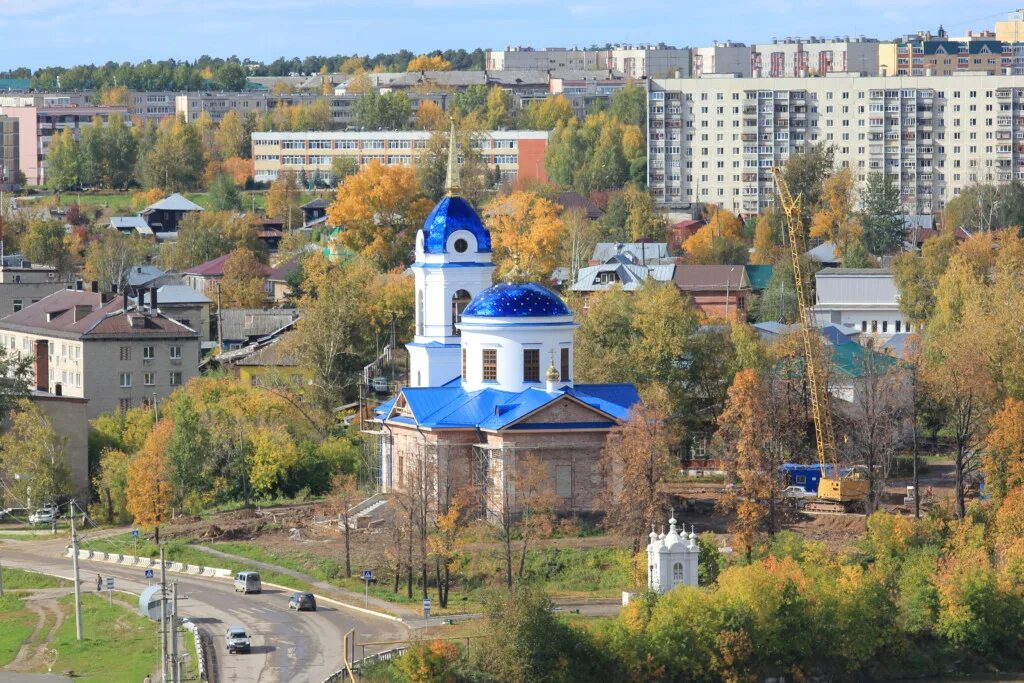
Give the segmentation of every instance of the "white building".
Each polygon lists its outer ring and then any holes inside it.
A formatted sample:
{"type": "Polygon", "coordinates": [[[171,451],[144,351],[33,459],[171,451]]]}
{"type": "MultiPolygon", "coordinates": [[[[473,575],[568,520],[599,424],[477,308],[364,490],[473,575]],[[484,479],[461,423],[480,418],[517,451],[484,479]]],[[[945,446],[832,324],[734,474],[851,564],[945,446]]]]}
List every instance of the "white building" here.
{"type": "Polygon", "coordinates": [[[864,183],[871,172],[889,174],[899,187],[905,212],[913,214],[936,213],[965,187],[975,182],[1007,182],[1024,178],[1024,85],[1018,77],[972,73],[953,76],[869,77],[846,73],[817,78],[730,78],[656,79],[649,81],[649,188],[656,201],[665,207],[682,209],[696,201],[712,202],[746,216],[770,206],[775,192],[771,172],[805,144],[822,142],[833,145],[836,166],[851,168],[857,183],[864,183]]]}
{"type": "Polygon", "coordinates": [[[648,589],[663,594],[680,585],[698,586],[698,571],[699,549],[694,532],[686,533],[684,528],[681,533],[676,530],[676,518],[669,519],[669,533],[658,535],[653,529],[649,536],[650,541],[647,547],[648,559],[648,589]]]}
{"type": "Polygon", "coordinates": [[[854,328],[862,333],[856,338],[862,343],[871,340],[882,343],[893,335],[912,331],[899,307],[899,294],[891,271],[880,269],[825,268],[815,273],[816,287],[816,302],[812,310],[818,325],[837,324],[854,328]]]}

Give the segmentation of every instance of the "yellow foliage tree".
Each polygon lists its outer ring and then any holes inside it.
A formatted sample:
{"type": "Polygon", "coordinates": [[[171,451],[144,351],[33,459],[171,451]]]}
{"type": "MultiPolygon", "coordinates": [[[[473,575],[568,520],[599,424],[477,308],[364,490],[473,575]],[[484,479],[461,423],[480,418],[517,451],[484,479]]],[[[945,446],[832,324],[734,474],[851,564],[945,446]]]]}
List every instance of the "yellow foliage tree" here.
{"type": "Polygon", "coordinates": [[[361,57],[356,56],[345,59],[338,68],[339,72],[343,74],[356,74],[362,72],[365,68],[365,60],[361,57]]]}
{"type": "Polygon", "coordinates": [[[420,228],[433,205],[422,193],[415,169],[404,166],[385,166],[374,160],[346,179],[338,187],[336,197],[327,212],[329,224],[345,226],[340,238],[345,246],[374,261],[383,269],[390,269],[407,262],[413,249],[416,230],[420,228]]]}
{"type": "Polygon", "coordinates": [[[258,494],[269,493],[280,481],[290,468],[294,467],[300,460],[300,452],[294,440],[283,426],[263,426],[251,431],[248,436],[250,447],[248,458],[250,483],[254,491],[258,494]]]}
{"type": "Polygon", "coordinates": [[[152,189],[136,192],[132,194],[130,204],[132,211],[138,212],[148,206],[161,200],[165,195],[163,191],[159,188],[150,188],[152,189]]]}
{"type": "Polygon", "coordinates": [[[172,491],[165,451],[165,446],[173,430],[173,423],[169,420],[163,420],[156,424],[140,450],[132,459],[128,466],[126,504],[127,511],[133,516],[136,524],[145,529],[155,529],[159,541],[159,527],[169,516],[171,507],[172,491]]]}
{"type": "Polygon", "coordinates": [[[373,91],[373,82],[365,72],[361,71],[352,76],[347,83],[345,87],[347,93],[352,94],[364,94],[373,91]]]}
{"type": "Polygon", "coordinates": [[[837,254],[843,255],[853,243],[860,240],[863,233],[863,226],[855,211],[855,196],[853,175],[849,168],[842,168],[828,177],[823,183],[821,206],[811,219],[810,236],[831,241],[836,245],[837,254]]]}
{"type": "Polygon", "coordinates": [[[446,130],[448,123],[448,117],[440,106],[431,100],[422,100],[416,112],[416,125],[420,130],[433,131],[446,130]]]}
{"type": "Polygon", "coordinates": [[[451,63],[447,61],[439,55],[421,55],[412,59],[408,62],[407,69],[408,72],[419,71],[447,71],[451,69],[451,63]]]}
{"type": "Polygon", "coordinates": [[[519,191],[493,201],[485,211],[485,222],[491,234],[496,268],[495,276],[498,280],[511,278],[534,281],[547,279],[555,266],[563,223],[559,206],[533,192],[519,191]]]}
{"type": "Polygon", "coordinates": [[[128,106],[130,102],[128,86],[120,85],[118,86],[105,86],[100,89],[100,100],[99,104],[102,106],[128,106]]]}
{"type": "Polygon", "coordinates": [[[252,251],[245,247],[231,251],[224,263],[223,276],[220,282],[220,298],[223,306],[227,308],[259,308],[267,298],[264,288],[264,266],[252,251]]]}
{"type": "Polygon", "coordinates": [[[774,236],[775,230],[771,215],[767,212],[763,212],[758,216],[755,228],[753,247],[753,252],[751,256],[751,262],[757,264],[768,264],[775,263],[779,256],[779,247],[774,236]]]}
{"type": "Polygon", "coordinates": [[[242,119],[235,110],[230,110],[222,117],[214,135],[214,142],[218,159],[225,159],[243,156],[247,146],[246,133],[242,119]]]}
{"type": "Polygon", "coordinates": [[[741,240],[743,226],[739,219],[728,210],[715,205],[708,205],[706,209],[707,213],[706,224],[683,243],[683,248],[692,258],[696,263],[710,263],[712,259],[712,250],[715,239],[741,240]]]}

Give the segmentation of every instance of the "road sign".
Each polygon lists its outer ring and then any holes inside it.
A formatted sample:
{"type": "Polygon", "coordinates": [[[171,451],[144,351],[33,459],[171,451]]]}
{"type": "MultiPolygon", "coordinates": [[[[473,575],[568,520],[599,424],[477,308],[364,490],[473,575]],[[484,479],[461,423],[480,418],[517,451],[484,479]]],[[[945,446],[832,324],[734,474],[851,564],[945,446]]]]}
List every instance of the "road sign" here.
{"type": "Polygon", "coordinates": [[[422,603],[423,609],[424,619],[429,618],[430,614],[431,606],[431,601],[429,598],[425,598],[422,603]]]}
{"type": "Polygon", "coordinates": [[[154,578],[154,570],[152,569],[146,569],[145,568],[144,573],[145,578],[150,579],[154,578]]]}
{"type": "Polygon", "coordinates": [[[131,535],[132,537],[138,539],[140,534],[138,529],[132,529],[131,531],[131,535]]]}
{"type": "Polygon", "coordinates": [[[106,586],[108,591],[113,589],[114,587],[114,577],[107,577],[106,582],[106,586]]]}
{"type": "Polygon", "coordinates": [[[373,578],[373,574],[372,570],[366,569],[368,570],[363,570],[362,575],[362,579],[367,582],[371,581],[373,578]]]}

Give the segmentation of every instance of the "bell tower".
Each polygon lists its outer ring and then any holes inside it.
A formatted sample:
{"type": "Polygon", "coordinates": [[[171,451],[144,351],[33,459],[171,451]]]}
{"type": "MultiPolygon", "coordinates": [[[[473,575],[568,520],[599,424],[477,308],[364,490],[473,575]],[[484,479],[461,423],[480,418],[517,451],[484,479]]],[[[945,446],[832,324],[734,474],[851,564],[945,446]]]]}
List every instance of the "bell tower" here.
{"type": "Polygon", "coordinates": [[[416,260],[412,267],[415,275],[415,338],[407,347],[410,357],[410,387],[438,387],[462,375],[460,332],[456,326],[473,297],[490,286],[494,267],[491,258],[491,237],[473,207],[459,195],[459,175],[455,129],[453,121],[450,131],[445,195],[427,218],[416,238],[416,260]]]}

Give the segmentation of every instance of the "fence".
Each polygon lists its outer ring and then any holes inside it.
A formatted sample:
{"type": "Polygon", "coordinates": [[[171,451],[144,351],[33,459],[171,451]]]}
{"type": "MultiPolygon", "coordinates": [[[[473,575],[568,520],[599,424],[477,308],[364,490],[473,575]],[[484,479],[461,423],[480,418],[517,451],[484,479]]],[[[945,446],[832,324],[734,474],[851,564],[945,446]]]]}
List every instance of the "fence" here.
{"type": "Polygon", "coordinates": [[[207,663],[207,650],[205,641],[199,628],[188,619],[182,619],[182,626],[192,634],[194,639],[198,662],[198,669],[200,678],[205,681],[209,679],[207,663]]]}
{"type": "MultiPolygon", "coordinates": [[[[157,568],[160,564],[158,559],[89,550],[80,548],[78,554],[80,559],[106,562],[128,566],[148,568],[157,568]]],[[[178,562],[166,561],[165,565],[167,571],[192,575],[225,578],[231,578],[233,575],[230,569],[186,564],[178,562]]],[[[69,558],[73,552],[69,545],[65,553],[69,558]]]]}

